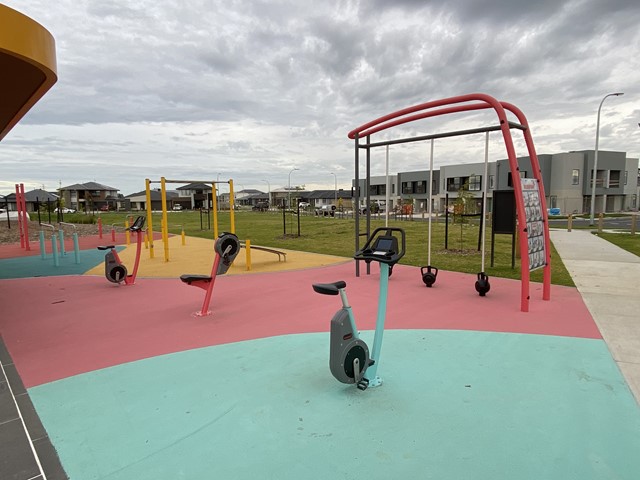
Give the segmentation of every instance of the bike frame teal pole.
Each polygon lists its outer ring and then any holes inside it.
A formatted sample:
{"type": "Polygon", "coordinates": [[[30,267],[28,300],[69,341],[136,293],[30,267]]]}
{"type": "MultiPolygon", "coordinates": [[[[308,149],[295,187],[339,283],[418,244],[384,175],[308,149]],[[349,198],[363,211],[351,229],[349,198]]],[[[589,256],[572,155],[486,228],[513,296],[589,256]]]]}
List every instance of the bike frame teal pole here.
{"type": "Polygon", "coordinates": [[[382,385],[382,379],[377,375],[377,371],[379,364],[381,347],[383,338],[388,292],[389,270],[389,265],[385,263],[380,262],[380,278],[379,299],[374,340],[371,357],[374,362],[367,370],[365,375],[369,380],[369,387],[376,387],[382,385]]]}

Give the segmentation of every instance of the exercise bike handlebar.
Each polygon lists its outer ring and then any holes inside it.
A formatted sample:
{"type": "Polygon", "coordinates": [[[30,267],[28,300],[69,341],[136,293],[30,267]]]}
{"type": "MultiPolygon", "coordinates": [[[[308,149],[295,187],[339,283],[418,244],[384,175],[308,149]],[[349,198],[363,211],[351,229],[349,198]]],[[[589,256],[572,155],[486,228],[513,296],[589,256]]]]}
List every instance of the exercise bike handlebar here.
{"type": "Polygon", "coordinates": [[[396,227],[380,227],[375,229],[362,249],[356,252],[353,258],[357,260],[374,261],[391,265],[395,264],[404,256],[406,248],[406,242],[405,233],[403,229],[396,227]],[[400,246],[398,243],[398,238],[391,233],[398,232],[400,235],[400,246]],[[379,232],[385,232],[379,236],[379,232]]]}

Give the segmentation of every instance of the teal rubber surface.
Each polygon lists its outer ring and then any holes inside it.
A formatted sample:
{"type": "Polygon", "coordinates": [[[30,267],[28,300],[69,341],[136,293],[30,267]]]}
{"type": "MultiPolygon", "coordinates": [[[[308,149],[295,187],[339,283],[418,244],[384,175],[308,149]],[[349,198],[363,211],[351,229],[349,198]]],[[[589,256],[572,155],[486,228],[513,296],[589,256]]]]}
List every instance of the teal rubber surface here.
{"type": "MultiPolygon", "coordinates": [[[[602,340],[535,335],[461,331],[417,330],[386,330],[378,373],[385,380],[382,386],[364,391],[336,382],[328,370],[328,333],[287,335],[180,352],[108,368],[31,388],[29,393],[71,480],[108,479],[435,479],[543,479],[584,480],[609,478],[637,480],[640,469],[640,410],[602,340]]],[[[363,332],[362,338],[370,344],[373,332],[363,332]]]]}

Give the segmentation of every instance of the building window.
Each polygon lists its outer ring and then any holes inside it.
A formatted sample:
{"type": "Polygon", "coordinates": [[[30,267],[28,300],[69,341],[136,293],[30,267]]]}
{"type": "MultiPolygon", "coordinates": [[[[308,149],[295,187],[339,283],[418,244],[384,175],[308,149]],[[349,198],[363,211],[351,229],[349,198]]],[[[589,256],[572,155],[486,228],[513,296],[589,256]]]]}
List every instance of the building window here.
{"type": "Polygon", "coordinates": [[[612,170],[612,171],[608,172],[610,173],[609,178],[609,183],[608,187],[611,188],[616,188],[620,187],[620,177],[621,172],[612,170]]]}
{"type": "Polygon", "coordinates": [[[495,175],[490,175],[489,178],[489,189],[493,189],[496,187],[494,186],[495,180],[495,175]]]}
{"type": "MultiPolygon", "coordinates": [[[[513,187],[512,176],[511,172],[508,172],[507,185],[509,187],[513,187]]],[[[520,178],[527,178],[526,173],[526,171],[521,170],[519,173],[520,178]]]]}
{"type": "Polygon", "coordinates": [[[468,178],[468,190],[471,191],[481,191],[482,176],[478,175],[473,175],[468,178]]]}
{"type": "Polygon", "coordinates": [[[625,171],[624,178],[624,185],[627,185],[628,179],[628,171],[625,171]]]}
{"type": "Polygon", "coordinates": [[[557,196],[553,195],[555,196],[550,196],[550,204],[549,208],[557,208],[557,196]]]}
{"type": "Polygon", "coordinates": [[[573,169],[572,172],[572,185],[579,185],[580,179],[580,170],[578,169],[573,169]]]}

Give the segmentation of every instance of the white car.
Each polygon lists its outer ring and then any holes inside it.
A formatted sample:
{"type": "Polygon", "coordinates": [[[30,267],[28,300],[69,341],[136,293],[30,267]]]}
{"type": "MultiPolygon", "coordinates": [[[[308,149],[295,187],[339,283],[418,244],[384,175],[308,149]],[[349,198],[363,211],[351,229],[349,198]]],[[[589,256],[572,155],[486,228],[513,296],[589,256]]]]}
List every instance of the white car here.
{"type": "Polygon", "coordinates": [[[76,211],[77,210],[66,208],[59,208],[55,209],[56,214],[57,213],[75,213],[76,211]]]}
{"type": "Polygon", "coordinates": [[[179,204],[177,204],[173,206],[173,210],[175,211],[179,211],[182,210],[183,207],[179,204]]]}
{"type": "Polygon", "coordinates": [[[306,202],[300,202],[299,204],[299,208],[303,209],[309,207],[310,205],[310,203],[306,202]]]}

